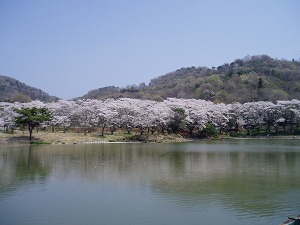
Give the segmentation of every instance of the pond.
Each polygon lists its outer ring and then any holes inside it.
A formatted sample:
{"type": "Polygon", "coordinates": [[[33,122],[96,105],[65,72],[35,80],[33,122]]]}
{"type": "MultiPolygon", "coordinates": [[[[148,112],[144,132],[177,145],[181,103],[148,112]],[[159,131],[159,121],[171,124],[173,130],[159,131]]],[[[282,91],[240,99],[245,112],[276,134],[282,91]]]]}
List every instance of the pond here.
{"type": "Polygon", "coordinates": [[[228,224],[232,225],[245,224],[272,224],[277,225],[286,220],[288,216],[297,216],[300,212],[300,140],[230,140],[164,144],[120,143],[110,143],[71,145],[47,145],[39,146],[17,145],[0,145],[0,224],[31,224],[114,224],[118,225],[149,224],[175,225],[192,224],[228,224]]]}

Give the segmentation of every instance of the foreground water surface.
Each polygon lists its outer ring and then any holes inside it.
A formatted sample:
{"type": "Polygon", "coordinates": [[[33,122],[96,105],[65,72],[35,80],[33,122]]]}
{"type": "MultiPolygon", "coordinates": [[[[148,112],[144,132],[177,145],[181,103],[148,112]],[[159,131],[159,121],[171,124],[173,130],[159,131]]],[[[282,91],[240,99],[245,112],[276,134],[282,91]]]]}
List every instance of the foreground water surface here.
{"type": "Polygon", "coordinates": [[[285,220],[289,216],[297,216],[300,212],[300,140],[224,140],[222,141],[205,141],[188,143],[160,144],[144,144],[138,143],[112,144],[58,145],[32,146],[0,146],[0,224],[10,225],[15,224],[116,224],[120,225],[145,224],[179,225],[188,224],[226,224],[235,225],[272,224],[277,225],[285,220]]]}

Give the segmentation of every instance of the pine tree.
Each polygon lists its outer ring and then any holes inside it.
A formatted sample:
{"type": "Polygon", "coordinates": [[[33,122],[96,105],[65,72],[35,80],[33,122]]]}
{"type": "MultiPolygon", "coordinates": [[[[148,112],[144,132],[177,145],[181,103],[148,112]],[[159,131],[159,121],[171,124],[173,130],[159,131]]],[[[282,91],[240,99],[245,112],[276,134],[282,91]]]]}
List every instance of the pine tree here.
{"type": "Polygon", "coordinates": [[[41,108],[33,107],[31,108],[15,109],[15,113],[16,111],[19,115],[15,117],[15,123],[18,125],[28,126],[29,134],[29,140],[33,139],[32,138],[32,132],[34,128],[39,126],[40,124],[41,123],[45,121],[49,121],[52,119],[52,115],[51,114],[47,108],[41,108]]]}
{"type": "Polygon", "coordinates": [[[264,88],[264,86],[262,78],[261,77],[258,79],[257,88],[259,90],[261,89],[264,88]]]}

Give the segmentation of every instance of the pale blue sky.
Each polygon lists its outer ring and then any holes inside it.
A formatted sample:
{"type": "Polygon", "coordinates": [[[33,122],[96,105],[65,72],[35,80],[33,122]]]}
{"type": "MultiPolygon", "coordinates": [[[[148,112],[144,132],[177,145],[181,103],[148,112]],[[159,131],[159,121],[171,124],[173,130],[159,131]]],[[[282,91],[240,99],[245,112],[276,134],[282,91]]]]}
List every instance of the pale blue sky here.
{"type": "MultiPolygon", "coordinates": [[[[113,85],[121,87],[132,84],[148,83],[151,79],[183,67],[194,66],[218,66],[249,55],[255,55],[266,54],[274,58],[291,60],[300,50],[300,0],[151,0],[147,1],[137,0],[22,0],[0,0],[0,74],[12,77],[31,86],[41,89],[52,95],[67,99],[80,96],[92,89],[113,85]]],[[[300,58],[299,53],[296,58],[300,58]]]]}

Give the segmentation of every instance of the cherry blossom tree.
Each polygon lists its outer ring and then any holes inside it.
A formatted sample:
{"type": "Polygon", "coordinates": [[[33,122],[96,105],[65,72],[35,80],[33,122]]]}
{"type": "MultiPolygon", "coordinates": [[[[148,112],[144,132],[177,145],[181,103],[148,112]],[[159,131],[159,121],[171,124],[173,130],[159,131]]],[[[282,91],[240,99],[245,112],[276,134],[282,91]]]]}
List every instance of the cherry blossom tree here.
{"type": "Polygon", "coordinates": [[[64,134],[69,126],[70,128],[72,115],[71,113],[76,107],[77,106],[75,101],[72,101],[60,100],[58,101],[53,103],[49,103],[48,102],[47,107],[51,112],[53,116],[53,118],[50,124],[54,133],[56,127],[58,127],[62,126],[63,128],[63,130],[64,134]]]}
{"type": "Polygon", "coordinates": [[[48,108],[53,117],[48,123],[52,126],[53,130],[62,128],[64,133],[68,127],[77,127],[78,131],[82,129],[85,134],[96,128],[100,129],[100,135],[104,135],[104,130],[109,129],[112,135],[117,128],[126,130],[129,134],[133,129],[138,130],[142,135],[146,132],[153,134],[157,132],[164,134],[166,131],[175,133],[181,131],[188,133],[192,136],[196,135],[202,130],[207,128],[219,130],[220,133],[231,130],[239,131],[244,125],[249,135],[251,129],[255,129],[259,134],[261,127],[266,126],[267,131],[271,132],[271,127],[274,126],[276,133],[281,126],[284,131],[286,126],[290,126],[289,132],[291,132],[298,128],[300,121],[300,100],[279,101],[275,104],[271,102],[261,102],[235,103],[226,105],[222,103],[216,104],[210,101],[195,99],[187,99],[169,98],[159,102],[156,101],[124,98],[118,99],[108,99],[104,101],[87,99],[72,101],[58,100],[60,101],[49,103],[44,103],[40,101],[35,101],[24,103],[14,103],[0,102],[0,127],[9,126],[13,127],[16,114],[15,109],[30,108],[34,107],[39,108],[48,108]]]}

